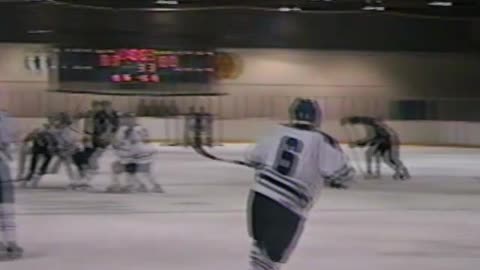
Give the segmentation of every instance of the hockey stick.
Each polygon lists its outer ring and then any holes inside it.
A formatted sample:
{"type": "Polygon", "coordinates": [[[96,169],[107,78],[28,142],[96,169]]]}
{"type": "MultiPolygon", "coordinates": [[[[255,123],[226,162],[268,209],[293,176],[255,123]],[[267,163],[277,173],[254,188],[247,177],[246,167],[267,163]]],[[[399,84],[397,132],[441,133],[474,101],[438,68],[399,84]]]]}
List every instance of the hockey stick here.
{"type": "MultiPolygon", "coordinates": [[[[355,149],[352,147],[350,147],[350,148],[352,152],[353,158],[352,158],[356,168],[362,175],[365,179],[366,177],[366,175],[362,168],[361,164],[359,164],[359,160],[361,159],[357,159],[358,157],[356,149],[355,149]]],[[[344,131],[347,137],[349,144],[353,142],[353,139],[348,127],[349,126],[345,126],[344,129],[344,131]]]]}
{"type": "Polygon", "coordinates": [[[87,135],[93,135],[93,133],[91,132],[77,130],[77,129],[70,126],[68,127],[69,129],[70,130],[76,133],[87,135]]]}
{"type": "Polygon", "coordinates": [[[200,144],[193,144],[192,147],[197,153],[205,157],[210,159],[228,163],[245,166],[250,168],[254,168],[255,167],[254,165],[247,162],[242,161],[238,160],[224,159],[216,156],[212,154],[207,152],[200,144]]]}

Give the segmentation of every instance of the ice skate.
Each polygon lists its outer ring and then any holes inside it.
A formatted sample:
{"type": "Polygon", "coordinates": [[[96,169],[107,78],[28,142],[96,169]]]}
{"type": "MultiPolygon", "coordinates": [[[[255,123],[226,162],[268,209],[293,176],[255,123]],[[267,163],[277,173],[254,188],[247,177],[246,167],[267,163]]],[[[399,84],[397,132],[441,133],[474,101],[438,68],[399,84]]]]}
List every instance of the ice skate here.
{"type": "Polygon", "coordinates": [[[17,179],[19,180],[16,180],[20,182],[19,187],[22,188],[28,188],[28,184],[31,182],[26,179],[17,179]]]}
{"type": "Polygon", "coordinates": [[[159,184],[155,184],[152,189],[152,192],[159,193],[165,193],[165,192],[161,185],[159,184]]]}
{"type": "Polygon", "coordinates": [[[365,179],[368,180],[379,179],[381,178],[380,174],[374,174],[371,172],[367,172],[365,176],[365,179]]]}
{"type": "Polygon", "coordinates": [[[22,257],[23,255],[23,248],[22,248],[15,243],[11,242],[13,243],[8,243],[6,247],[7,257],[8,258],[12,259],[16,259],[22,257]]]}
{"type": "Polygon", "coordinates": [[[40,176],[35,176],[30,180],[31,184],[31,188],[38,188],[39,183],[40,179],[40,176]]]}
{"type": "Polygon", "coordinates": [[[81,191],[86,190],[86,188],[84,184],[80,183],[72,183],[67,186],[67,190],[77,191],[81,191]]]}
{"type": "Polygon", "coordinates": [[[410,179],[410,176],[408,172],[409,171],[403,170],[401,172],[397,172],[393,175],[393,179],[395,180],[399,180],[404,181],[410,179]]]}
{"type": "Polygon", "coordinates": [[[91,190],[94,188],[88,183],[81,183],[78,185],[78,189],[82,191],[86,191],[91,190]]]}
{"type": "Polygon", "coordinates": [[[6,247],[3,242],[0,242],[0,260],[5,260],[7,257],[7,251],[6,247]]]}
{"type": "Polygon", "coordinates": [[[121,193],[132,193],[136,191],[136,189],[134,185],[128,185],[121,187],[120,190],[121,193]]]}
{"type": "Polygon", "coordinates": [[[68,190],[72,191],[76,189],[77,185],[73,183],[72,183],[70,185],[69,183],[66,187],[66,190],[68,190]]]}
{"type": "Polygon", "coordinates": [[[402,173],[398,172],[397,172],[393,175],[393,179],[396,180],[405,180],[404,177],[404,175],[402,173]]]}
{"type": "Polygon", "coordinates": [[[136,192],[140,192],[145,193],[143,192],[148,192],[148,189],[145,184],[140,184],[140,186],[139,184],[135,190],[136,192]]]}
{"type": "Polygon", "coordinates": [[[106,189],[106,192],[111,193],[118,193],[122,192],[122,187],[118,184],[113,184],[109,185],[106,189]]]}
{"type": "Polygon", "coordinates": [[[402,170],[403,172],[403,179],[401,180],[407,180],[411,179],[411,176],[407,168],[405,167],[404,166],[402,170]]]}
{"type": "Polygon", "coordinates": [[[0,242],[0,260],[12,260],[20,258],[23,256],[23,249],[20,247],[15,243],[9,243],[6,245],[0,242]]]}

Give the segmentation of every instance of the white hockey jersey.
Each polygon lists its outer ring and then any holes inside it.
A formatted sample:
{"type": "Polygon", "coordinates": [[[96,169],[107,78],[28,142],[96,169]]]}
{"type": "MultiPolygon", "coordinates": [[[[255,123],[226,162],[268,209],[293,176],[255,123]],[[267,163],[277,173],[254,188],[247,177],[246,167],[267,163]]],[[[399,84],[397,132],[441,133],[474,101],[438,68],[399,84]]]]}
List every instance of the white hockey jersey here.
{"type": "Polygon", "coordinates": [[[14,132],[14,125],[13,121],[6,112],[2,111],[0,111],[0,142],[9,144],[13,142],[14,140],[13,136],[14,132]]]}
{"type": "Polygon", "coordinates": [[[118,131],[115,138],[114,148],[116,154],[119,158],[121,163],[125,164],[129,163],[133,163],[144,164],[151,163],[154,155],[157,152],[154,146],[147,143],[149,136],[147,129],[138,125],[133,127],[121,126],[118,131]]]}
{"type": "Polygon", "coordinates": [[[10,159],[11,157],[11,152],[10,154],[11,149],[11,145],[14,141],[14,129],[15,127],[13,121],[6,112],[2,111],[0,111],[0,158],[3,159],[10,159]]]}
{"type": "Polygon", "coordinates": [[[142,142],[142,143],[146,142],[149,138],[148,130],[140,125],[136,125],[132,127],[126,126],[121,126],[117,132],[115,138],[116,142],[124,142],[129,144],[133,144],[142,142]]]}
{"type": "Polygon", "coordinates": [[[77,141],[73,135],[71,130],[68,126],[63,128],[55,128],[51,129],[51,133],[54,137],[56,143],[57,151],[58,149],[60,155],[67,155],[67,156],[73,153],[77,147],[77,141]]]}
{"type": "Polygon", "coordinates": [[[258,165],[256,172],[256,179],[253,190],[274,200],[300,215],[305,216],[317,197],[325,181],[348,181],[353,177],[354,171],[337,142],[329,136],[317,131],[304,130],[286,126],[279,126],[273,133],[259,141],[247,157],[247,161],[258,165]]]}

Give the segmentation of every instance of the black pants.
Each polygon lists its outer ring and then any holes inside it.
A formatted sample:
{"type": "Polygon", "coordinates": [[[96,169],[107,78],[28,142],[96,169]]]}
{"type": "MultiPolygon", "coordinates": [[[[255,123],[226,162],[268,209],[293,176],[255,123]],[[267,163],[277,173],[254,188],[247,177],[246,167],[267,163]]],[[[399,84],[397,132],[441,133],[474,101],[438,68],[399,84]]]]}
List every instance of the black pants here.
{"type": "Polygon", "coordinates": [[[75,152],[72,156],[73,163],[74,163],[78,170],[82,178],[86,176],[86,172],[85,170],[89,168],[90,163],[90,159],[94,153],[96,149],[87,147],[84,150],[75,152]]]}
{"type": "Polygon", "coordinates": [[[124,169],[127,174],[132,175],[136,174],[138,170],[138,164],[134,163],[129,163],[124,165],[124,169]]]}
{"type": "Polygon", "coordinates": [[[109,146],[110,142],[104,139],[102,135],[103,134],[95,134],[94,136],[93,134],[92,143],[93,147],[95,150],[99,149],[103,150],[107,148],[109,146]]]}
{"type": "Polygon", "coordinates": [[[257,246],[266,253],[270,260],[277,263],[283,263],[287,261],[291,252],[295,247],[300,236],[303,231],[304,219],[297,214],[288,209],[271,199],[259,193],[253,192],[250,194],[249,209],[249,234],[255,241],[257,246]]]}
{"type": "Polygon", "coordinates": [[[32,151],[32,156],[30,164],[29,172],[26,178],[27,181],[30,181],[34,175],[36,171],[38,161],[40,157],[43,157],[43,162],[39,170],[39,174],[42,175],[46,174],[49,164],[52,158],[52,154],[49,152],[47,148],[33,146],[32,151]]]}
{"type": "Polygon", "coordinates": [[[393,169],[397,173],[404,174],[408,175],[408,171],[400,159],[400,152],[398,146],[394,146],[389,143],[382,143],[384,144],[372,145],[367,149],[366,153],[367,157],[366,156],[367,162],[367,172],[371,172],[371,162],[372,158],[375,158],[377,165],[377,171],[379,171],[380,165],[380,161],[382,161],[388,166],[393,169]]]}

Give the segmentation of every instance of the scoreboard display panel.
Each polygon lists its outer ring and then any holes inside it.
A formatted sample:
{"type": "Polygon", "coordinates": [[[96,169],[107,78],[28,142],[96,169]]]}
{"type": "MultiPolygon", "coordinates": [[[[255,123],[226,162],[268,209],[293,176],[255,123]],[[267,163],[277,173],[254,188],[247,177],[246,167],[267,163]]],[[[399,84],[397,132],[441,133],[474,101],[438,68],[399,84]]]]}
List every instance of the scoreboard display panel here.
{"type": "Polygon", "coordinates": [[[171,50],[135,48],[109,49],[92,49],[70,48],[62,48],[58,51],[59,71],[59,82],[89,82],[110,83],[114,85],[137,84],[163,84],[196,83],[206,84],[211,82],[215,77],[215,52],[207,50],[171,50]]]}

